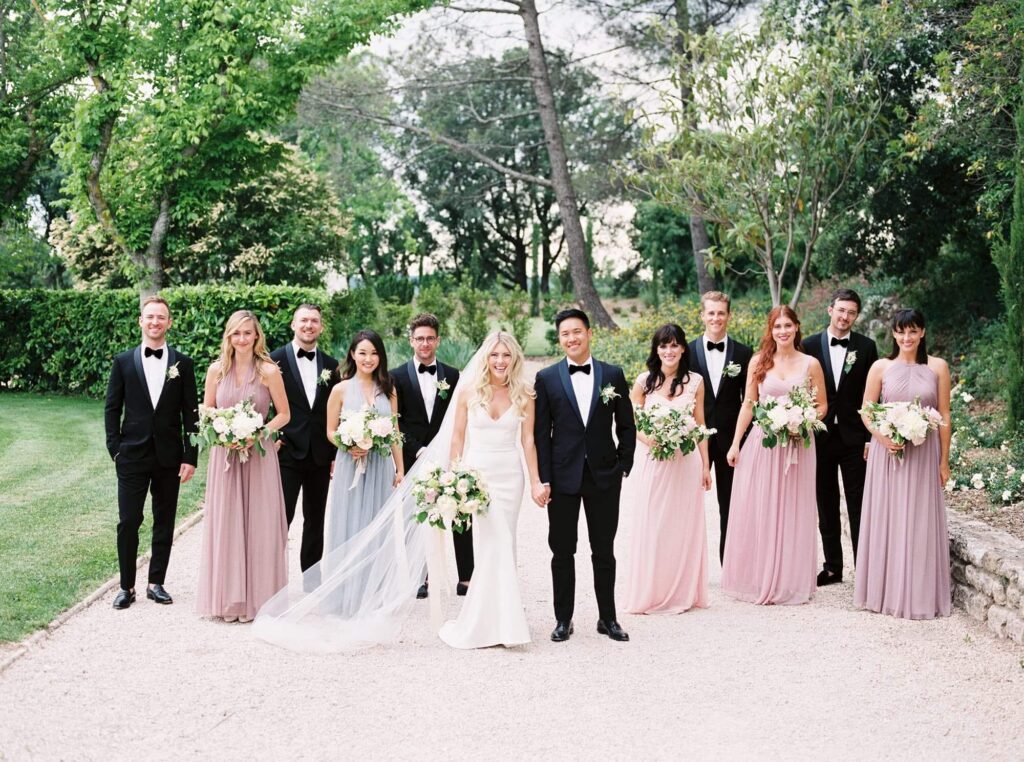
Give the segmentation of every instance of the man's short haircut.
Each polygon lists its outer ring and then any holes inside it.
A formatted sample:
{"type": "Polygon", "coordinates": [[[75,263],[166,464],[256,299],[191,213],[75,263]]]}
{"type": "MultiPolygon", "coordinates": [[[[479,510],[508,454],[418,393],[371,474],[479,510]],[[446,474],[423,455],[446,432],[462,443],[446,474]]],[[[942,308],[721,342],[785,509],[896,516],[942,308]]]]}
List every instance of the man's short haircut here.
{"type": "Polygon", "coordinates": [[[318,305],[310,303],[302,303],[294,310],[293,315],[293,319],[296,317],[298,312],[303,309],[316,311],[320,315],[322,320],[322,308],[318,305]]]}
{"type": "Polygon", "coordinates": [[[588,315],[582,310],[575,308],[568,308],[557,313],[554,318],[555,327],[557,332],[561,323],[566,320],[575,318],[581,320],[587,329],[591,327],[588,315]]]}
{"type": "Polygon", "coordinates": [[[142,303],[140,309],[140,315],[144,312],[146,307],[151,304],[161,304],[166,307],[169,317],[171,316],[171,312],[169,304],[162,296],[156,295],[152,295],[145,298],[142,303]]]}
{"type": "Polygon", "coordinates": [[[701,310],[704,311],[706,307],[706,302],[722,302],[726,304],[727,312],[731,312],[731,300],[728,295],[721,291],[716,291],[712,290],[701,295],[700,302],[701,310]]]}
{"type": "Polygon", "coordinates": [[[440,337],[440,322],[433,314],[427,313],[422,313],[415,316],[411,321],[409,325],[409,333],[410,337],[414,334],[417,328],[426,327],[433,329],[436,335],[440,337]]]}
{"type": "Polygon", "coordinates": [[[858,314],[862,309],[862,303],[861,298],[857,292],[848,288],[837,288],[831,295],[830,306],[834,306],[837,301],[853,301],[857,306],[858,314]]]}

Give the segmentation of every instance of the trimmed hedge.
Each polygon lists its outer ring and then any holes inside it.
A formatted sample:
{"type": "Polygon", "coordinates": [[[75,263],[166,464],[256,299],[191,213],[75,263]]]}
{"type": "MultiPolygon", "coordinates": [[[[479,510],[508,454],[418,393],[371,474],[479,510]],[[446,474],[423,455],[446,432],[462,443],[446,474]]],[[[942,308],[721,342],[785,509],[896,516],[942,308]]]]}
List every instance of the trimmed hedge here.
{"type": "MultiPolygon", "coordinates": [[[[138,292],[129,290],[63,291],[33,289],[25,290],[0,290],[0,388],[103,396],[114,355],[140,343],[138,292]]],[[[173,322],[167,341],[196,360],[197,376],[216,358],[226,318],[237,309],[251,309],[259,316],[270,350],[291,339],[290,321],[294,308],[302,302],[318,303],[324,308],[325,330],[322,341],[328,348],[345,343],[354,328],[373,324],[376,314],[373,298],[361,290],[340,292],[329,298],[323,290],[284,286],[231,286],[194,286],[166,289],[160,293],[170,304],[173,322]]]]}

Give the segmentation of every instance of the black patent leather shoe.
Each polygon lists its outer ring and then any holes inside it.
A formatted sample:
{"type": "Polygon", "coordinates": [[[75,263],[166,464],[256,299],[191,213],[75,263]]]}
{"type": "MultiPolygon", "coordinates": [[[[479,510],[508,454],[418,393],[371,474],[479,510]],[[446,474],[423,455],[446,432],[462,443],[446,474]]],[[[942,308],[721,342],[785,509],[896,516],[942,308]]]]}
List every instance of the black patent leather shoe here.
{"type": "Polygon", "coordinates": [[[457,596],[466,596],[468,592],[468,584],[457,582],[456,592],[457,596]]]}
{"type": "Polygon", "coordinates": [[[554,642],[563,642],[568,640],[573,633],[574,629],[572,621],[558,621],[554,629],[551,634],[551,640],[554,642]]]}
{"type": "Polygon", "coordinates": [[[416,599],[426,599],[428,596],[428,585],[425,581],[419,588],[416,594],[416,599]]]}
{"type": "Polygon", "coordinates": [[[819,573],[816,580],[819,587],[835,584],[842,583],[843,579],[842,574],[837,574],[827,569],[820,572],[819,573]]]}
{"type": "Polygon", "coordinates": [[[604,635],[607,635],[610,639],[621,642],[629,642],[629,635],[623,631],[617,620],[598,620],[597,625],[597,632],[604,635]]]}
{"type": "Polygon", "coordinates": [[[159,604],[164,604],[164,605],[173,603],[173,599],[160,584],[155,584],[147,588],[147,598],[154,601],[159,604]]]}
{"type": "Polygon", "coordinates": [[[121,589],[113,601],[113,608],[118,609],[128,609],[136,599],[136,594],[134,590],[128,591],[130,590],[121,589]]]}

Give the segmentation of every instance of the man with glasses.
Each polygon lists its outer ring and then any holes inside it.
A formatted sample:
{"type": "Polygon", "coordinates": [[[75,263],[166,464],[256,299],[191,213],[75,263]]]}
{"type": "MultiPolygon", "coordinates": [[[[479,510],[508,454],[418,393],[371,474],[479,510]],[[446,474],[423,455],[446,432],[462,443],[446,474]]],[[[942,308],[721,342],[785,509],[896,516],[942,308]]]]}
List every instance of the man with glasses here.
{"type": "MultiPolygon", "coordinates": [[[[441,341],[439,320],[433,315],[424,313],[417,316],[410,323],[410,343],[415,355],[409,362],[395,368],[391,373],[397,393],[400,428],[405,438],[403,446],[403,459],[407,473],[424,449],[436,436],[459,381],[459,371],[437,360],[436,354],[441,341]]],[[[452,533],[459,578],[456,595],[466,595],[474,566],[472,529],[460,533],[452,533]]],[[[417,598],[427,598],[429,584],[425,581],[417,593],[417,598]]]]}

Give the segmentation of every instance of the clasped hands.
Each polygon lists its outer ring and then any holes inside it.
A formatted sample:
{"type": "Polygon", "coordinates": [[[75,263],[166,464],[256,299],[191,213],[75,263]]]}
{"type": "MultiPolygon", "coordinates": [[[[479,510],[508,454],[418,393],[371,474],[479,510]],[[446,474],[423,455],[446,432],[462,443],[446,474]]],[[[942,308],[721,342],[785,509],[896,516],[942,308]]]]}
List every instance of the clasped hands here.
{"type": "Polygon", "coordinates": [[[540,507],[545,507],[550,501],[551,490],[550,485],[543,484],[538,481],[532,486],[532,497],[535,503],[540,507]]]}

